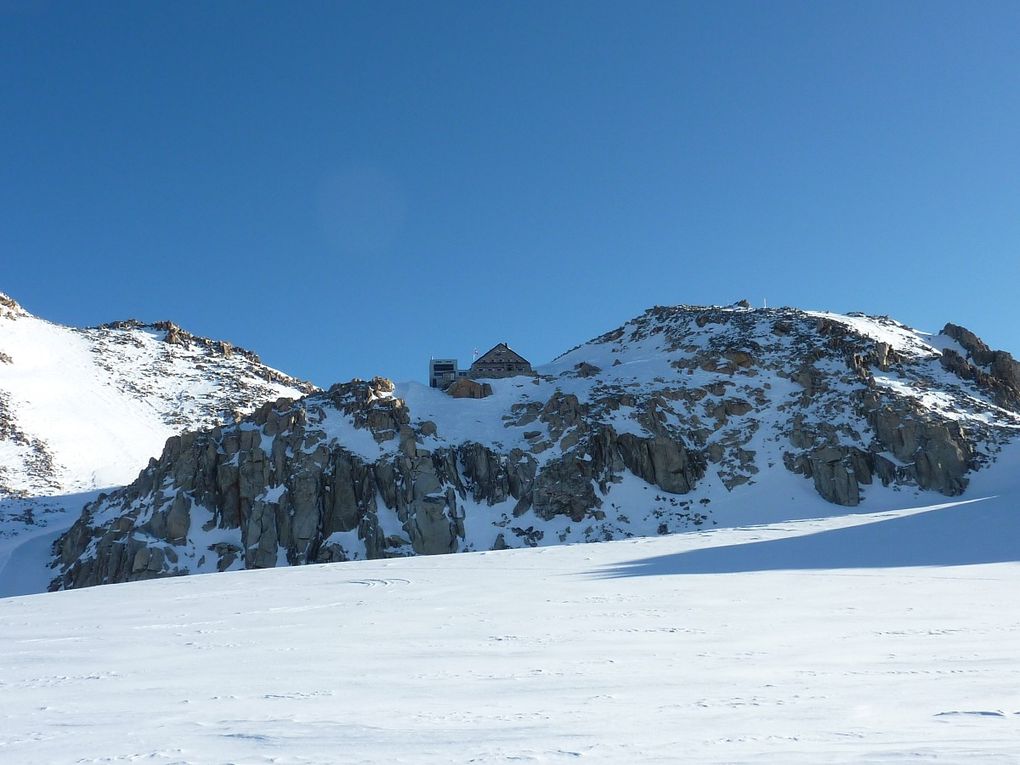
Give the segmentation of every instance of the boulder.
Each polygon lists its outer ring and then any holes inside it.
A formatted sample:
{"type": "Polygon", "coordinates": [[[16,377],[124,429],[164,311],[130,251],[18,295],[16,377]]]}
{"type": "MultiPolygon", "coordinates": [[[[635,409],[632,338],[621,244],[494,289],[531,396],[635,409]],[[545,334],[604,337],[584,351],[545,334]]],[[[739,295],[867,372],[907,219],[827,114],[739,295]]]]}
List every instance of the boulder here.
{"type": "Polygon", "coordinates": [[[969,357],[979,366],[984,366],[992,363],[993,351],[975,334],[966,328],[948,322],[942,330],[941,334],[953,338],[967,351],[969,357]]]}
{"type": "Polygon", "coordinates": [[[632,434],[622,434],[617,440],[617,446],[624,464],[634,474],[670,493],[682,494],[690,492],[704,473],[704,464],[702,459],[694,457],[682,444],[665,437],[641,438],[632,434]]]}
{"type": "Polygon", "coordinates": [[[909,464],[907,472],[921,488],[934,490],[951,497],[961,494],[967,485],[966,473],[971,467],[973,451],[959,423],[952,421],[943,422],[923,417],[917,413],[885,406],[870,413],[869,418],[878,441],[900,461],[909,464]]]}
{"type": "Polygon", "coordinates": [[[567,515],[574,521],[581,521],[592,508],[601,506],[601,502],[596,495],[592,483],[591,463],[569,458],[564,458],[549,463],[542,469],[535,481],[533,492],[533,507],[538,517],[549,520],[558,515],[567,515]]]}
{"type": "Polygon", "coordinates": [[[186,541],[187,536],[190,526],[190,513],[191,503],[186,494],[178,492],[171,507],[166,515],[165,532],[165,539],[172,544],[180,544],[186,541]]]}
{"type": "Polygon", "coordinates": [[[480,399],[492,395],[492,386],[488,383],[480,383],[469,378],[459,378],[452,383],[446,390],[447,394],[454,398],[465,398],[480,399]]]}
{"type": "Polygon", "coordinates": [[[427,496],[417,503],[411,524],[412,528],[411,542],[416,553],[428,555],[451,553],[457,549],[456,525],[448,515],[445,496],[427,496]]]}

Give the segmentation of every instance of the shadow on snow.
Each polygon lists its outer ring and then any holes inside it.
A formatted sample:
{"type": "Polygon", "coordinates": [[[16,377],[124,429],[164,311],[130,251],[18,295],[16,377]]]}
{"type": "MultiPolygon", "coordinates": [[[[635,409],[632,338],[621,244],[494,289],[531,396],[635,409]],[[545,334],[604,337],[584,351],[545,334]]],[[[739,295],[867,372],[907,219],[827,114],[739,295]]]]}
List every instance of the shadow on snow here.
{"type": "Polygon", "coordinates": [[[109,493],[119,487],[110,487],[90,491],[58,495],[20,498],[12,497],[0,497],[0,598],[45,592],[49,583],[58,573],[49,567],[55,559],[52,553],[52,545],[80,516],[85,505],[95,499],[101,493],[109,493]]]}
{"type": "Polygon", "coordinates": [[[817,532],[799,536],[698,549],[622,563],[599,571],[597,575],[606,578],[687,574],[739,573],[761,571],[873,568],[921,566],[955,566],[1020,561],[1020,502],[1013,496],[997,496],[919,512],[912,515],[866,522],[860,525],[817,532]]]}

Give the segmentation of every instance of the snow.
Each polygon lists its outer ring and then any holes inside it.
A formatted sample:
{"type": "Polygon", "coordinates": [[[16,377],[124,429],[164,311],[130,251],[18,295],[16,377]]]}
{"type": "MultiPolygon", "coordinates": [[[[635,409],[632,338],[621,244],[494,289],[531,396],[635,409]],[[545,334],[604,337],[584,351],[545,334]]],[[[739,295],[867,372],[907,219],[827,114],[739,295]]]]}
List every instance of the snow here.
{"type": "Polygon", "coordinates": [[[0,366],[0,383],[11,399],[10,409],[15,412],[21,428],[30,433],[45,433],[48,448],[57,456],[58,480],[60,486],[72,491],[122,484],[132,479],[144,464],[139,464],[139,454],[151,456],[154,431],[164,440],[174,433],[145,402],[115,395],[96,365],[87,339],[70,329],[31,318],[3,322],[2,347],[15,363],[0,366]]]}
{"type": "MultiPolygon", "coordinates": [[[[322,419],[314,423],[315,427],[323,431],[328,443],[339,443],[349,452],[359,456],[367,462],[374,462],[387,454],[387,445],[377,442],[369,429],[356,427],[351,416],[346,415],[332,407],[325,407],[322,413],[322,419]]],[[[269,449],[271,449],[272,438],[268,437],[269,449]]],[[[396,444],[390,444],[391,449],[396,444]]]]}
{"type": "Polygon", "coordinates": [[[38,563],[47,559],[48,545],[77,518],[84,504],[99,493],[133,481],[151,457],[158,457],[167,439],[183,431],[218,424],[229,408],[248,412],[265,401],[302,395],[299,388],[260,376],[273,371],[255,364],[241,353],[225,356],[201,346],[187,347],[163,343],[164,333],[146,327],[77,329],[47,322],[22,310],[3,309],[0,313],[0,351],[10,362],[0,361],[0,596],[43,590],[54,572],[38,563]],[[39,557],[29,571],[30,553],[39,557]]]}
{"type": "MultiPolygon", "coordinates": [[[[0,364],[0,389],[8,398],[8,407],[21,431],[42,437],[57,466],[53,484],[65,491],[82,491],[125,484],[135,478],[150,456],[157,456],[166,439],[187,427],[214,425],[226,403],[224,379],[228,374],[258,392],[241,390],[230,403],[249,411],[258,403],[281,396],[301,395],[297,388],[253,377],[254,364],[240,356],[212,359],[202,350],[167,345],[152,330],[74,329],[25,315],[13,320],[0,317],[0,349],[13,359],[11,364],[0,364]],[[244,392],[258,401],[244,401],[244,392]]],[[[11,472],[12,463],[7,461],[9,489],[31,491],[37,489],[30,476],[11,472]]]]}
{"type": "Polygon", "coordinates": [[[278,503],[282,496],[286,490],[286,486],[282,484],[269,488],[263,493],[257,499],[267,503],[278,503]]]}
{"type": "Polygon", "coordinates": [[[100,491],[78,493],[23,499],[0,496],[0,597],[43,592],[57,572],[49,567],[51,545],[79,516],[85,504],[95,499],[100,491]]]}
{"type": "Polygon", "coordinates": [[[958,344],[950,338],[917,331],[888,318],[868,316],[861,314],[844,315],[822,311],[804,311],[806,315],[829,319],[842,323],[860,334],[880,342],[884,342],[899,351],[915,356],[925,356],[940,355],[942,348],[954,348],[966,353],[958,344]]]}
{"type": "Polygon", "coordinates": [[[1020,758],[1019,621],[1012,607],[1020,580],[1020,514],[1016,513],[1020,450],[1014,445],[993,469],[976,475],[977,500],[596,544],[238,572],[109,586],[0,601],[0,716],[3,759],[21,763],[132,761],[207,763],[231,762],[466,763],[521,761],[775,763],[943,761],[1011,763],[1020,758]]]}
{"type": "MultiPolygon", "coordinates": [[[[1006,763],[1020,761],[1019,620],[1014,604],[1020,579],[1020,441],[991,451],[995,463],[971,474],[966,495],[953,500],[909,487],[866,486],[860,507],[841,508],[822,501],[810,481],[783,468],[783,403],[801,395],[796,384],[764,368],[755,378],[728,377],[725,396],[705,395],[699,408],[762,386],[769,404],[728,420],[726,433],[747,432],[742,448],[755,453],[759,471],[730,491],[715,463],[691,495],[671,496],[627,472],[601,496],[605,521],[512,517],[514,499],[494,506],[458,498],[465,530],[461,550],[489,550],[499,534],[518,526],[544,534],[537,548],[287,568],[281,547],[275,570],[218,572],[210,546],[240,542],[238,530],[215,528],[209,508],[194,505],[188,543],[174,549],[197,575],[0,600],[0,760],[5,762],[372,763],[604,762],[795,763],[938,761],[1006,763]],[[629,540],[579,545],[609,534],[629,540]]],[[[720,381],[721,375],[672,365],[693,353],[654,330],[641,337],[589,342],[538,369],[542,377],[492,380],[493,397],[459,400],[414,382],[397,386],[415,424],[432,419],[439,431],[422,448],[477,442],[502,450],[529,447],[524,432],[549,433],[542,420],[508,426],[515,404],[546,403],[556,390],[597,406],[608,394],[652,394],[677,381],[690,388],[720,381]],[[575,374],[582,360],[603,370],[595,379],[575,374]]],[[[121,407],[106,379],[128,380],[156,335],[143,336],[120,372],[91,368],[82,334],[22,317],[3,325],[0,348],[15,357],[15,366],[0,366],[0,390],[10,392],[20,427],[50,427],[50,417],[82,414],[59,409],[80,391],[129,447],[132,429],[167,424],[143,408],[121,407]],[[13,324],[36,327],[38,341],[6,332],[13,324]]],[[[0,596],[39,592],[53,571],[39,565],[66,519],[96,493],[99,471],[72,461],[90,459],[71,422],[51,430],[64,481],[92,494],[64,494],[41,501],[4,499],[0,529],[0,596]],[[28,509],[39,516],[18,535],[9,532],[28,509]]],[[[891,345],[917,363],[917,371],[874,372],[879,387],[973,424],[1020,422],[939,367],[938,354],[953,341],[877,318],[816,313],[891,345]]],[[[399,440],[379,443],[334,408],[325,407],[318,428],[368,461],[393,453],[399,440]]],[[[124,458],[127,481],[145,464],[107,444],[92,454],[101,468],[124,458]]],[[[713,325],[685,330],[683,345],[702,350],[730,328],[713,325]]],[[[644,433],[631,406],[603,415],[619,432],[644,433]]],[[[364,545],[355,529],[325,539],[358,558],[364,545]]],[[[395,513],[376,500],[385,535],[407,535],[395,513]]],[[[0,465],[19,464],[26,454],[10,441],[0,443],[0,465]]],[[[822,360],[836,398],[849,393],[832,361],[822,360]]],[[[845,410],[812,414],[839,428],[856,425],[845,410]]],[[[278,503],[283,484],[269,488],[259,499],[278,503]]],[[[179,370],[195,392],[209,387],[179,370]]],[[[540,461],[562,452],[555,446],[537,456],[540,461]]]]}
{"type": "Polygon", "coordinates": [[[507,427],[502,418],[510,413],[511,406],[516,403],[533,401],[545,403],[553,388],[528,376],[485,380],[492,388],[494,394],[482,399],[456,399],[439,390],[414,382],[398,384],[394,394],[405,401],[415,422],[432,421],[438,425],[438,438],[426,440],[426,448],[434,448],[439,445],[458,444],[471,441],[495,448],[515,448],[527,449],[528,445],[523,436],[524,431],[544,430],[542,423],[536,422],[520,427],[507,427]]]}

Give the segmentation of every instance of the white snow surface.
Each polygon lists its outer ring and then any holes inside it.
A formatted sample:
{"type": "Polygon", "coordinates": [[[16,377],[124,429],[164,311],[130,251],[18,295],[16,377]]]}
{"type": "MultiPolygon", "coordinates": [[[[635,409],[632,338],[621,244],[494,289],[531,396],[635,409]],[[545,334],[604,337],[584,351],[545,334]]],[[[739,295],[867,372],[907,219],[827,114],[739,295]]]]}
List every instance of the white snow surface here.
{"type": "MultiPolygon", "coordinates": [[[[763,470],[729,492],[712,471],[684,501],[694,512],[710,496],[712,528],[582,545],[586,530],[564,517],[543,523],[547,547],[198,575],[0,600],[0,761],[16,763],[382,763],[899,763],[907,761],[1010,763],[1020,761],[1020,613],[1020,444],[989,444],[990,465],[973,473],[965,495],[954,500],[906,487],[869,486],[860,508],[840,508],[822,501],[807,480],[782,468],[777,415],[764,405],[754,412],[762,424],[747,443],[763,470]]],[[[524,432],[549,430],[540,422],[516,425],[507,420],[515,403],[544,403],[556,389],[596,403],[608,384],[642,394],[679,375],[690,386],[714,382],[720,375],[671,365],[689,353],[655,332],[621,342],[608,336],[573,350],[539,370],[544,377],[493,381],[493,398],[457,401],[417,384],[397,386],[415,421],[432,420],[439,428],[426,449],[471,440],[505,448],[528,445],[524,432]],[[597,380],[573,372],[582,360],[604,370],[597,380]]],[[[992,418],[1005,431],[1019,423],[939,367],[937,355],[949,340],[869,317],[824,315],[890,345],[922,365],[877,376],[879,385],[976,426],[992,418]]],[[[684,529],[669,496],[628,475],[603,498],[607,524],[651,534],[661,519],[684,529]]],[[[49,530],[16,546],[0,581],[17,583],[6,594],[39,590],[49,530]]],[[[374,444],[335,410],[322,423],[326,434],[370,458],[397,446],[374,444]]],[[[494,508],[464,502],[467,551],[492,545],[494,508]]],[[[769,382],[770,405],[798,395],[792,382],[764,372],[753,384],[769,382]]],[[[197,525],[191,549],[230,539],[228,531],[197,525]]],[[[641,428],[626,406],[607,413],[619,430],[641,428]]],[[[336,533],[336,542],[354,549],[357,532],[336,533]]],[[[538,525],[528,513],[513,522],[538,525]]]]}
{"type": "MultiPolygon", "coordinates": [[[[135,478],[150,456],[158,456],[166,439],[186,428],[209,427],[220,421],[215,415],[229,400],[222,390],[226,374],[263,389],[254,397],[259,403],[279,397],[304,395],[296,387],[255,377],[252,363],[243,358],[217,359],[215,367],[204,352],[167,345],[156,332],[143,330],[80,330],[53,324],[29,315],[12,320],[0,318],[0,347],[13,361],[0,366],[0,388],[9,400],[8,406],[21,430],[43,439],[55,462],[55,486],[64,491],[78,491],[122,485],[135,478]]],[[[18,445],[3,441],[0,461],[7,469],[7,482],[12,489],[34,490],[34,480],[8,456],[18,445]]],[[[253,402],[237,401],[240,410],[251,411],[253,402]]]]}
{"type": "Polygon", "coordinates": [[[348,563],[194,576],[0,600],[0,758],[19,763],[153,762],[158,763],[501,763],[505,762],[894,763],[909,761],[1008,763],[1020,761],[1020,620],[1015,606],[1020,577],[1020,448],[1014,445],[974,481],[975,499],[936,505],[594,544],[348,563]]]}
{"type": "Polygon", "coordinates": [[[79,329],[55,324],[33,316],[0,293],[0,595],[26,591],[19,585],[11,589],[13,579],[25,581],[18,571],[4,569],[16,546],[31,542],[41,549],[37,536],[52,540],[78,517],[84,503],[101,490],[130,483],[152,457],[158,457],[167,439],[185,430],[211,427],[230,417],[231,411],[246,413],[263,403],[281,397],[301,397],[310,387],[236,353],[226,356],[203,344],[172,345],[163,341],[165,333],[148,325],[120,328],[79,329]]]}

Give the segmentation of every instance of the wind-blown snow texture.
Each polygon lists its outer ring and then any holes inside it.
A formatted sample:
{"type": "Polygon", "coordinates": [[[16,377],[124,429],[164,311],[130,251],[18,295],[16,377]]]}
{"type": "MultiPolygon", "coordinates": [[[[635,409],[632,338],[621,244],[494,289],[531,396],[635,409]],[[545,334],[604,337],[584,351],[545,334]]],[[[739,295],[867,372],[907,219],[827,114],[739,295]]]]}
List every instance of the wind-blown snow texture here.
{"type": "Polygon", "coordinates": [[[35,547],[43,549],[78,516],[83,505],[101,489],[120,486],[134,479],[151,457],[158,455],[167,438],[182,431],[210,427],[282,396],[297,397],[315,388],[261,364],[254,354],[226,343],[193,336],[167,321],[152,326],[130,321],[86,329],[69,328],[34,317],[7,296],[0,294],[0,593],[26,591],[17,581],[27,573],[22,564],[4,571],[9,556],[19,546],[36,539],[35,547]]]}
{"type": "Polygon", "coordinates": [[[264,407],[239,424],[171,441],[163,455],[129,487],[87,507],[81,519],[59,542],[61,574],[54,587],[73,587],[163,576],[304,563],[618,539],[717,525],[726,526],[832,515],[832,504],[878,511],[932,504],[964,493],[975,471],[989,465],[1020,430],[1020,365],[951,324],[941,335],[923,334],[884,317],[846,316],[792,310],[679,306],[655,309],[537,369],[538,376],[491,380],[492,397],[460,400],[421,385],[353,382],[298,401],[264,407]]]}
{"type": "Polygon", "coordinates": [[[139,582],[0,601],[0,751],[5,762],[34,763],[145,761],[159,763],[489,763],[508,762],[675,763],[1012,763],[1020,760],[1020,621],[1017,616],[1020,452],[1013,446],[971,481],[975,501],[596,544],[333,564],[139,582]]]}

